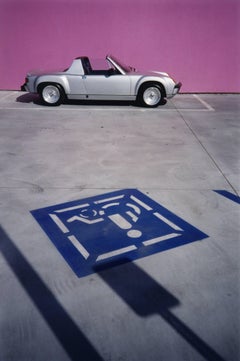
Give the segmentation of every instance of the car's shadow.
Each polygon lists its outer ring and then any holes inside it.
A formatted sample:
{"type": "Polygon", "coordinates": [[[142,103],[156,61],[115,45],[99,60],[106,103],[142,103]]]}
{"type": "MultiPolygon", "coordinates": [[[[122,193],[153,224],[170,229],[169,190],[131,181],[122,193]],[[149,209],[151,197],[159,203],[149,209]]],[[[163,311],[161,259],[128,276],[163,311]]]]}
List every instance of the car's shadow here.
{"type": "MultiPolygon", "coordinates": [[[[90,106],[88,105],[97,106],[111,106],[109,105],[118,106],[125,106],[142,107],[133,101],[114,101],[86,100],[65,100],[63,104],[73,105],[90,106]]],[[[41,100],[38,94],[24,93],[23,94],[18,97],[17,97],[16,101],[22,103],[32,103],[37,105],[46,106],[41,100]]],[[[160,105],[161,106],[166,104],[168,100],[164,99],[163,99],[160,105]]]]}
{"type": "Polygon", "coordinates": [[[32,103],[40,105],[42,105],[42,103],[40,99],[38,94],[34,94],[26,93],[24,92],[23,94],[16,98],[16,101],[22,103],[32,103]]]}

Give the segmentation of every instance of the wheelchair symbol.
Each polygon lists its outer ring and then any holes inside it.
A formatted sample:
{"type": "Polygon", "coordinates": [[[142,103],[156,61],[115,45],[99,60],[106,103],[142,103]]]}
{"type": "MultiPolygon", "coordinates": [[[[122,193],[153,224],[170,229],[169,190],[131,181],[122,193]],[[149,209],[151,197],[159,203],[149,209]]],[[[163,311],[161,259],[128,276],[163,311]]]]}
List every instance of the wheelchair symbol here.
{"type": "Polygon", "coordinates": [[[132,260],[140,258],[207,237],[206,235],[177,216],[144,194],[135,189],[127,189],[113,192],[32,211],[33,215],[77,275],[81,276],[93,273],[95,265],[104,267],[113,262],[121,262],[127,259],[132,260]]]}
{"type": "Polygon", "coordinates": [[[131,203],[127,203],[126,206],[129,210],[126,210],[126,217],[116,212],[114,212],[114,208],[118,207],[120,205],[120,201],[107,204],[103,205],[99,211],[89,208],[82,209],[78,215],[73,216],[66,221],[69,223],[76,221],[79,221],[90,225],[93,224],[104,221],[105,217],[107,217],[116,225],[120,228],[124,230],[128,230],[127,236],[131,238],[138,238],[142,236],[142,232],[136,229],[132,228],[134,223],[136,223],[141,213],[141,211],[139,207],[131,203]]]}

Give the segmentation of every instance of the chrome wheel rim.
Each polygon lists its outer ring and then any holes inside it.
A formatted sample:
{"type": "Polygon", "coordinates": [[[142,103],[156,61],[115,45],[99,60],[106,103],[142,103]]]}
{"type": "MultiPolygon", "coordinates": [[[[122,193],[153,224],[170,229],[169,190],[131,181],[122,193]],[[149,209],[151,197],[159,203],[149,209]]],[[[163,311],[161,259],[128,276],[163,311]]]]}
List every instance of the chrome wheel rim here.
{"type": "Polygon", "coordinates": [[[55,86],[51,85],[48,85],[43,89],[42,96],[45,102],[52,104],[57,103],[60,98],[60,93],[59,89],[55,86]]]}
{"type": "Polygon", "coordinates": [[[155,87],[149,87],[144,91],[143,98],[144,102],[149,106],[154,106],[158,104],[161,99],[161,93],[159,89],[155,87]]]}

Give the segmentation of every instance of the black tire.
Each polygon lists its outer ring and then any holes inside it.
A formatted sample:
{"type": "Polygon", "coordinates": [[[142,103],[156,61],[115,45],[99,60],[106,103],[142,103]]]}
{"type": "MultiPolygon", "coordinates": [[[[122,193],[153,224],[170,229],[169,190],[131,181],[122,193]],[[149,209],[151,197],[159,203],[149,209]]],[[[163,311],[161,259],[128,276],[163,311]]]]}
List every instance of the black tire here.
{"type": "Polygon", "coordinates": [[[163,102],[164,94],[162,87],[159,84],[155,83],[146,83],[141,86],[138,93],[137,99],[137,103],[142,106],[144,107],[148,107],[152,108],[156,107],[161,103],[163,102]]]}
{"type": "Polygon", "coordinates": [[[65,96],[64,92],[62,88],[59,84],[53,83],[43,83],[45,84],[39,86],[39,93],[41,100],[45,105],[52,106],[56,106],[60,105],[63,101],[65,96]]]}

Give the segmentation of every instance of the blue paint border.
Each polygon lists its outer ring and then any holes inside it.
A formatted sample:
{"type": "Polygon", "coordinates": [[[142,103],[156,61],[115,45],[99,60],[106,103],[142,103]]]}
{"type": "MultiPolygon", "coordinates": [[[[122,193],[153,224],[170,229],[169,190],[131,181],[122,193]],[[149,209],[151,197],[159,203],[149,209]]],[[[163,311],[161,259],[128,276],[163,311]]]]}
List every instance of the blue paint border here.
{"type": "Polygon", "coordinates": [[[232,201],[238,204],[240,204],[240,197],[228,191],[224,190],[212,190],[215,192],[221,195],[226,198],[227,198],[232,201]]]}
{"type": "Polygon", "coordinates": [[[145,194],[136,189],[124,189],[122,190],[116,191],[82,199],[30,211],[32,215],[55,246],[59,252],[78,277],[82,277],[96,272],[96,269],[106,269],[110,267],[132,261],[181,246],[190,243],[201,240],[208,237],[208,235],[204,233],[164,207],[145,194]],[[147,246],[148,247],[142,246],[129,252],[126,259],[126,255],[115,256],[114,259],[101,260],[97,264],[89,256],[89,261],[82,260],[82,257],[64,236],[60,234],[58,228],[51,222],[49,222],[48,215],[51,212],[64,205],[64,207],[73,207],[82,202],[86,203],[94,201],[95,202],[103,198],[116,196],[124,193],[125,197],[132,195],[138,197],[153,209],[158,211],[162,216],[169,220],[182,229],[182,234],[180,234],[175,238],[164,240],[159,243],[147,246]]]}

